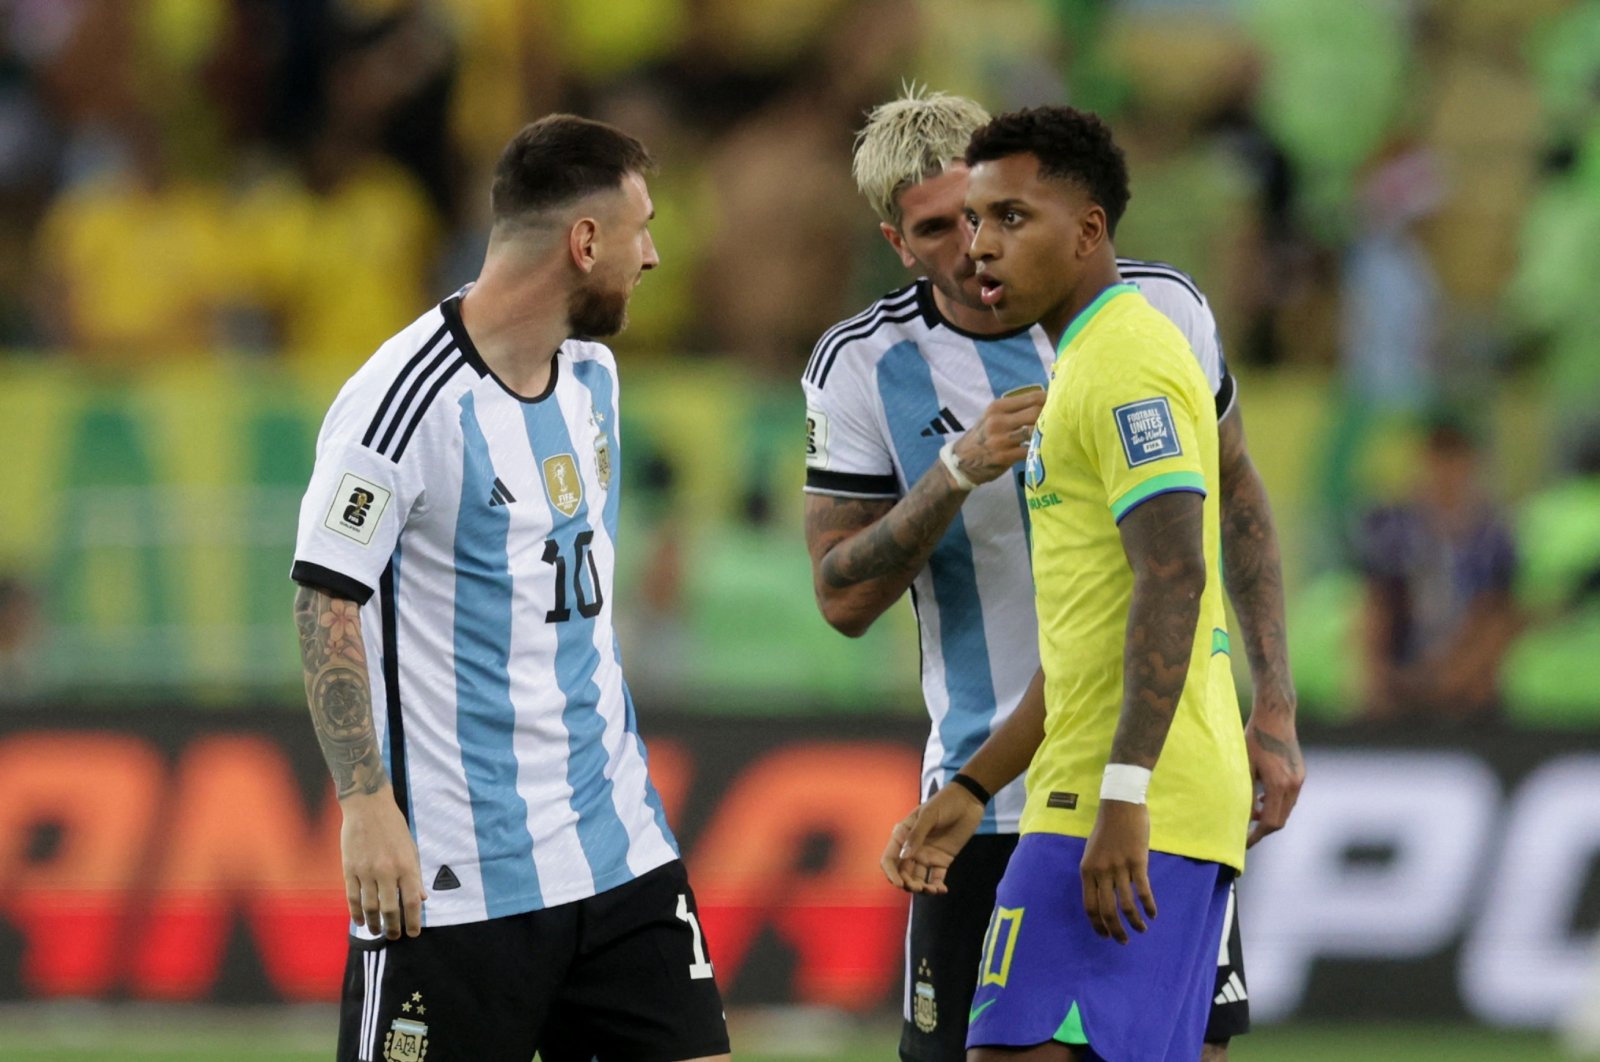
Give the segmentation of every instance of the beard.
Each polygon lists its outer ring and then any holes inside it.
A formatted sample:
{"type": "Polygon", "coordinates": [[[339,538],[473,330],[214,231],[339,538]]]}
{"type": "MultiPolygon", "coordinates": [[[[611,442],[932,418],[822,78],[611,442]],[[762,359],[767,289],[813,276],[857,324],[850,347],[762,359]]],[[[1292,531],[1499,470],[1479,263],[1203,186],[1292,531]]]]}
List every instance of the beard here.
{"type": "Polygon", "coordinates": [[[625,289],[606,289],[597,285],[589,285],[574,291],[570,297],[568,310],[570,327],[574,335],[599,338],[613,336],[621,332],[627,324],[627,309],[630,292],[625,289]]]}
{"type": "Polygon", "coordinates": [[[947,274],[933,268],[930,264],[918,259],[918,265],[923,273],[938,290],[952,303],[974,309],[987,309],[979,296],[967,289],[966,284],[975,274],[975,266],[970,262],[956,269],[953,274],[947,274]]]}

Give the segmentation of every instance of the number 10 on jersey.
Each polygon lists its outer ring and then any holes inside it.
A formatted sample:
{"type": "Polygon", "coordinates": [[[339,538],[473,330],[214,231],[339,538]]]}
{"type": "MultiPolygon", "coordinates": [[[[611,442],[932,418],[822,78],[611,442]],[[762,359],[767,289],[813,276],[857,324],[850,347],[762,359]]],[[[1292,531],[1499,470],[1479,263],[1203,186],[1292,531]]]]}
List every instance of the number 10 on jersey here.
{"type": "MultiPolygon", "coordinates": [[[[597,565],[591,546],[594,531],[585,530],[577,534],[573,543],[573,559],[571,567],[572,594],[575,599],[578,613],[583,619],[592,619],[600,614],[604,602],[597,565]],[[588,572],[589,593],[585,592],[584,581],[585,566],[588,572]]],[[[545,621],[549,623],[564,622],[572,618],[572,610],[568,605],[568,563],[559,543],[554,538],[546,540],[541,560],[554,567],[554,606],[546,614],[545,621]]]]}

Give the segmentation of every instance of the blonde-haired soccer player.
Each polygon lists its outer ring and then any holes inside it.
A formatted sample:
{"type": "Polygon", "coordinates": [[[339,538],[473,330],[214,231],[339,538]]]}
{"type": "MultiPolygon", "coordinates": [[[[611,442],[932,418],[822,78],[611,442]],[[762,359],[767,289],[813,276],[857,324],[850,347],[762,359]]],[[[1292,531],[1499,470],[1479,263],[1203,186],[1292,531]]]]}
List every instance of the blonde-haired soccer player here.
{"type": "MultiPolygon", "coordinates": [[[[1032,746],[1006,772],[990,770],[982,801],[970,797],[963,765],[1026,701],[1040,659],[1019,461],[1042,400],[1054,349],[1041,328],[1000,324],[981,300],[962,211],[968,176],[963,156],[972,133],[989,119],[972,100],[914,89],[874,110],[857,140],[853,171],[889,245],[920,278],[823,334],[804,376],[808,420],[806,528],[819,604],[830,624],[858,636],[910,587],[921,631],[924,697],[933,723],[924,760],[921,794],[947,789],[973,811],[974,836],[952,873],[949,894],[914,896],[908,937],[902,1058],[925,1060],[963,1059],[967,1017],[986,920],[1016,837],[1024,793],[1017,782],[1032,746]]],[[[1223,416],[1231,412],[1234,387],[1223,363],[1209,306],[1191,280],[1168,265],[1123,261],[1124,272],[1188,336],[1223,416]]],[[[1269,524],[1263,536],[1238,545],[1237,554],[1264,575],[1241,583],[1255,588],[1278,568],[1269,524]]],[[[1220,1041],[1243,1029],[1247,1011],[1239,991],[1218,1012],[1220,1041]]],[[[1027,718],[1043,716],[1036,686],[1027,718]]],[[[1260,486],[1245,458],[1240,481],[1260,486]]],[[[1237,497],[1248,507],[1258,494],[1241,489],[1237,497]]]]}

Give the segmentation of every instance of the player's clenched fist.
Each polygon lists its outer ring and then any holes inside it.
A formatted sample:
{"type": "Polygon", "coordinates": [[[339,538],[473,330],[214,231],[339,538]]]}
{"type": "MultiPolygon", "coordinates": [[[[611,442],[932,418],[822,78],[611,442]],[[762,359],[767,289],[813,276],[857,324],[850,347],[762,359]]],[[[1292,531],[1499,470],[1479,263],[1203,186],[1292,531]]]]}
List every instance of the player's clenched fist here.
{"type": "Polygon", "coordinates": [[[988,406],[978,424],[954,443],[953,452],[963,473],[974,483],[984,483],[995,479],[1026,457],[1030,438],[1046,397],[1043,388],[999,397],[988,406]]]}

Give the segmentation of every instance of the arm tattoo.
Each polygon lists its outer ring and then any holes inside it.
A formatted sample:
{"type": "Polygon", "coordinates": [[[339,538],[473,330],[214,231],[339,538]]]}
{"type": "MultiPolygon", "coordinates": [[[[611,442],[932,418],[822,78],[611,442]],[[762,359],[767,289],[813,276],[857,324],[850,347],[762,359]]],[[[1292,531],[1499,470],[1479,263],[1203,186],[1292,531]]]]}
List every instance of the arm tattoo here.
{"type": "Polygon", "coordinates": [[[899,502],[831,496],[822,505],[823,496],[813,496],[818,504],[809,505],[806,514],[806,541],[811,541],[811,552],[818,560],[818,579],[831,590],[843,590],[882,578],[891,583],[884,589],[897,599],[922,569],[967,497],[950,487],[946,470],[935,463],[899,502]]]}
{"type": "Polygon", "coordinates": [[[1154,768],[1182,695],[1192,654],[1206,572],[1203,544],[1203,497],[1184,492],[1157,496],[1141,504],[1122,521],[1121,534],[1134,579],[1128,618],[1124,662],[1124,701],[1111,752],[1110,761],[1154,768]]]}
{"type": "Polygon", "coordinates": [[[388,782],[375,731],[368,674],[359,618],[359,607],[355,602],[333,597],[324,591],[302,586],[295,597],[295,614],[303,662],[306,692],[314,727],[339,798],[355,793],[374,793],[388,782]]]}
{"type": "Polygon", "coordinates": [[[1221,477],[1222,481],[1221,530],[1225,583],[1239,620],[1255,688],[1273,694],[1261,701],[1275,712],[1293,712],[1295,700],[1288,659],[1283,583],[1279,548],[1266,489],[1247,452],[1240,413],[1237,409],[1219,429],[1221,477]]]}
{"type": "Polygon", "coordinates": [[[936,465],[902,498],[863,530],[845,537],[826,552],[819,567],[823,579],[830,588],[842,589],[885,577],[893,577],[907,585],[925,565],[964,500],[964,495],[949,488],[944,479],[947,473],[936,465]]]}

